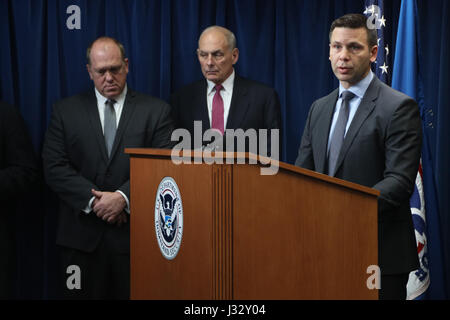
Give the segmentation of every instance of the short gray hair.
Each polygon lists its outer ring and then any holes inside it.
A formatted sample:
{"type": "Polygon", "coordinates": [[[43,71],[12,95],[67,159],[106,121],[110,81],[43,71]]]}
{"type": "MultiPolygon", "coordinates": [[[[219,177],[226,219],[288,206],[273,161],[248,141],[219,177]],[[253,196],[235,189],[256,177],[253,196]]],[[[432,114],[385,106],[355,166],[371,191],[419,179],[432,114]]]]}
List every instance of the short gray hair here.
{"type": "Polygon", "coordinates": [[[230,50],[234,50],[232,49],[236,48],[236,38],[233,32],[230,31],[230,30],[220,26],[214,25],[204,29],[199,38],[199,39],[206,33],[210,31],[216,30],[221,32],[225,37],[227,41],[228,47],[229,45],[230,50]]]}

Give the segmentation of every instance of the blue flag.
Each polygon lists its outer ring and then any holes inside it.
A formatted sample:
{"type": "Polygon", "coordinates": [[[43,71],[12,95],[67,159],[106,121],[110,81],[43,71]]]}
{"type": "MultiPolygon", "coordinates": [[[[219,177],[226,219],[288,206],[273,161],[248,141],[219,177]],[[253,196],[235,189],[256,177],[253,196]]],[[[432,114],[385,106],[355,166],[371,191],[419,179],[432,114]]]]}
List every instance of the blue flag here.
{"type": "MultiPolygon", "coordinates": [[[[424,132],[424,142],[422,152],[422,160],[416,180],[415,189],[410,201],[411,210],[415,231],[420,268],[410,273],[407,289],[407,299],[420,299],[424,297],[424,294],[430,286],[429,257],[429,245],[427,237],[427,230],[431,230],[427,224],[431,220],[434,225],[438,216],[434,178],[425,129],[424,132]]],[[[397,90],[402,92],[415,99],[418,103],[422,118],[425,111],[423,93],[419,69],[417,25],[417,5],[416,0],[403,0],[401,4],[399,23],[397,37],[392,79],[392,87],[397,90]]],[[[438,224],[433,229],[435,247],[440,248],[439,231],[438,224]]]]}

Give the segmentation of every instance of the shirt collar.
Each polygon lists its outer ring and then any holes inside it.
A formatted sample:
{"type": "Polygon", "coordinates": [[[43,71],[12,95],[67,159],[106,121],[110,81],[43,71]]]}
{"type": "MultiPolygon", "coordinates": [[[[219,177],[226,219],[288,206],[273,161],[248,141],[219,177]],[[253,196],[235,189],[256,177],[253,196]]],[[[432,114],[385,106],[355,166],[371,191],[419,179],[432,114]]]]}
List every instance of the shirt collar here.
{"type": "MultiPolygon", "coordinates": [[[[123,90],[119,96],[114,99],[116,102],[116,104],[121,105],[124,103],[127,92],[127,84],[125,84],[125,86],[123,90]]],[[[104,97],[95,87],[95,93],[97,100],[100,103],[98,104],[104,105],[108,98],[104,97]]]]}
{"type": "MultiPolygon", "coordinates": [[[[234,67],[232,73],[221,85],[223,86],[225,92],[232,92],[235,76],[235,74],[234,67]]],[[[214,91],[214,87],[217,85],[215,83],[209,80],[207,80],[207,82],[208,90],[207,88],[208,95],[212,93],[214,91]]]]}
{"type": "Polygon", "coordinates": [[[339,87],[339,97],[341,97],[342,92],[346,90],[348,90],[355,94],[357,97],[362,99],[374,76],[372,71],[369,71],[368,75],[356,84],[347,89],[345,89],[340,83],[339,87]]]}

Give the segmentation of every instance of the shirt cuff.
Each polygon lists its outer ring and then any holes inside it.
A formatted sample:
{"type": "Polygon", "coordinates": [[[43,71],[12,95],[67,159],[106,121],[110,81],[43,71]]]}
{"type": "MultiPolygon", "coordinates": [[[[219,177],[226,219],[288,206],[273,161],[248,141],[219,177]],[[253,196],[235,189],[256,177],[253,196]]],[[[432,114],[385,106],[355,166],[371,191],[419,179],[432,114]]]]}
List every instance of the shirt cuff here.
{"type": "Polygon", "coordinates": [[[95,198],[95,196],[93,196],[90,200],[87,206],[83,209],[82,210],[85,214],[89,214],[92,210],[92,204],[95,198]]]}
{"type": "Polygon", "coordinates": [[[130,213],[129,201],[127,197],[122,191],[118,190],[115,191],[118,192],[124,197],[124,198],[126,202],[126,207],[124,209],[129,215],[130,213]]]}

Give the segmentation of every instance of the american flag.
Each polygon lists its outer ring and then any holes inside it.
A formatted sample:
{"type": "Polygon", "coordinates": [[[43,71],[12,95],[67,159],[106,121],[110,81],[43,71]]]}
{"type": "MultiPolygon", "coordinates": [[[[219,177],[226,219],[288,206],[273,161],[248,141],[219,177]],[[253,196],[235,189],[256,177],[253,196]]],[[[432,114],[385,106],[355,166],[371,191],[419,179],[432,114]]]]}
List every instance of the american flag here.
{"type": "Polygon", "coordinates": [[[388,23],[384,14],[384,0],[366,0],[364,14],[368,17],[368,21],[370,26],[377,29],[378,39],[378,54],[374,66],[375,69],[373,70],[379,79],[390,86],[391,80],[391,72],[390,68],[391,62],[391,57],[388,40],[385,34],[388,26],[388,23]]]}
{"type": "MultiPolygon", "coordinates": [[[[400,58],[400,54],[395,60],[393,64],[389,48],[389,44],[386,36],[389,23],[384,14],[384,0],[366,0],[364,14],[368,17],[369,25],[377,29],[378,37],[378,54],[374,71],[380,80],[391,86],[392,72],[390,66],[395,65],[396,67],[394,78],[392,82],[393,87],[416,99],[420,102],[419,98],[415,89],[416,81],[415,77],[410,77],[406,76],[401,72],[408,68],[416,75],[418,71],[414,67],[414,61],[408,61],[410,64],[400,58]]],[[[407,288],[407,299],[416,299],[428,289],[430,282],[428,266],[426,227],[425,205],[424,196],[422,170],[421,163],[419,169],[416,179],[414,192],[410,200],[410,206],[415,232],[418,255],[420,263],[420,268],[410,273],[407,288]]],[[[414,9],[416,11],[415,2],[402,0],[401,11],[397,39],[397,46],[396,53],[408,54],[408,58],[415,57],[416,43],[407,37],[403,38],[404,33],[408,32],[414,34],[416,30],[409,30],[414,23],[406,20],[415,18],[414,9]]]]}

